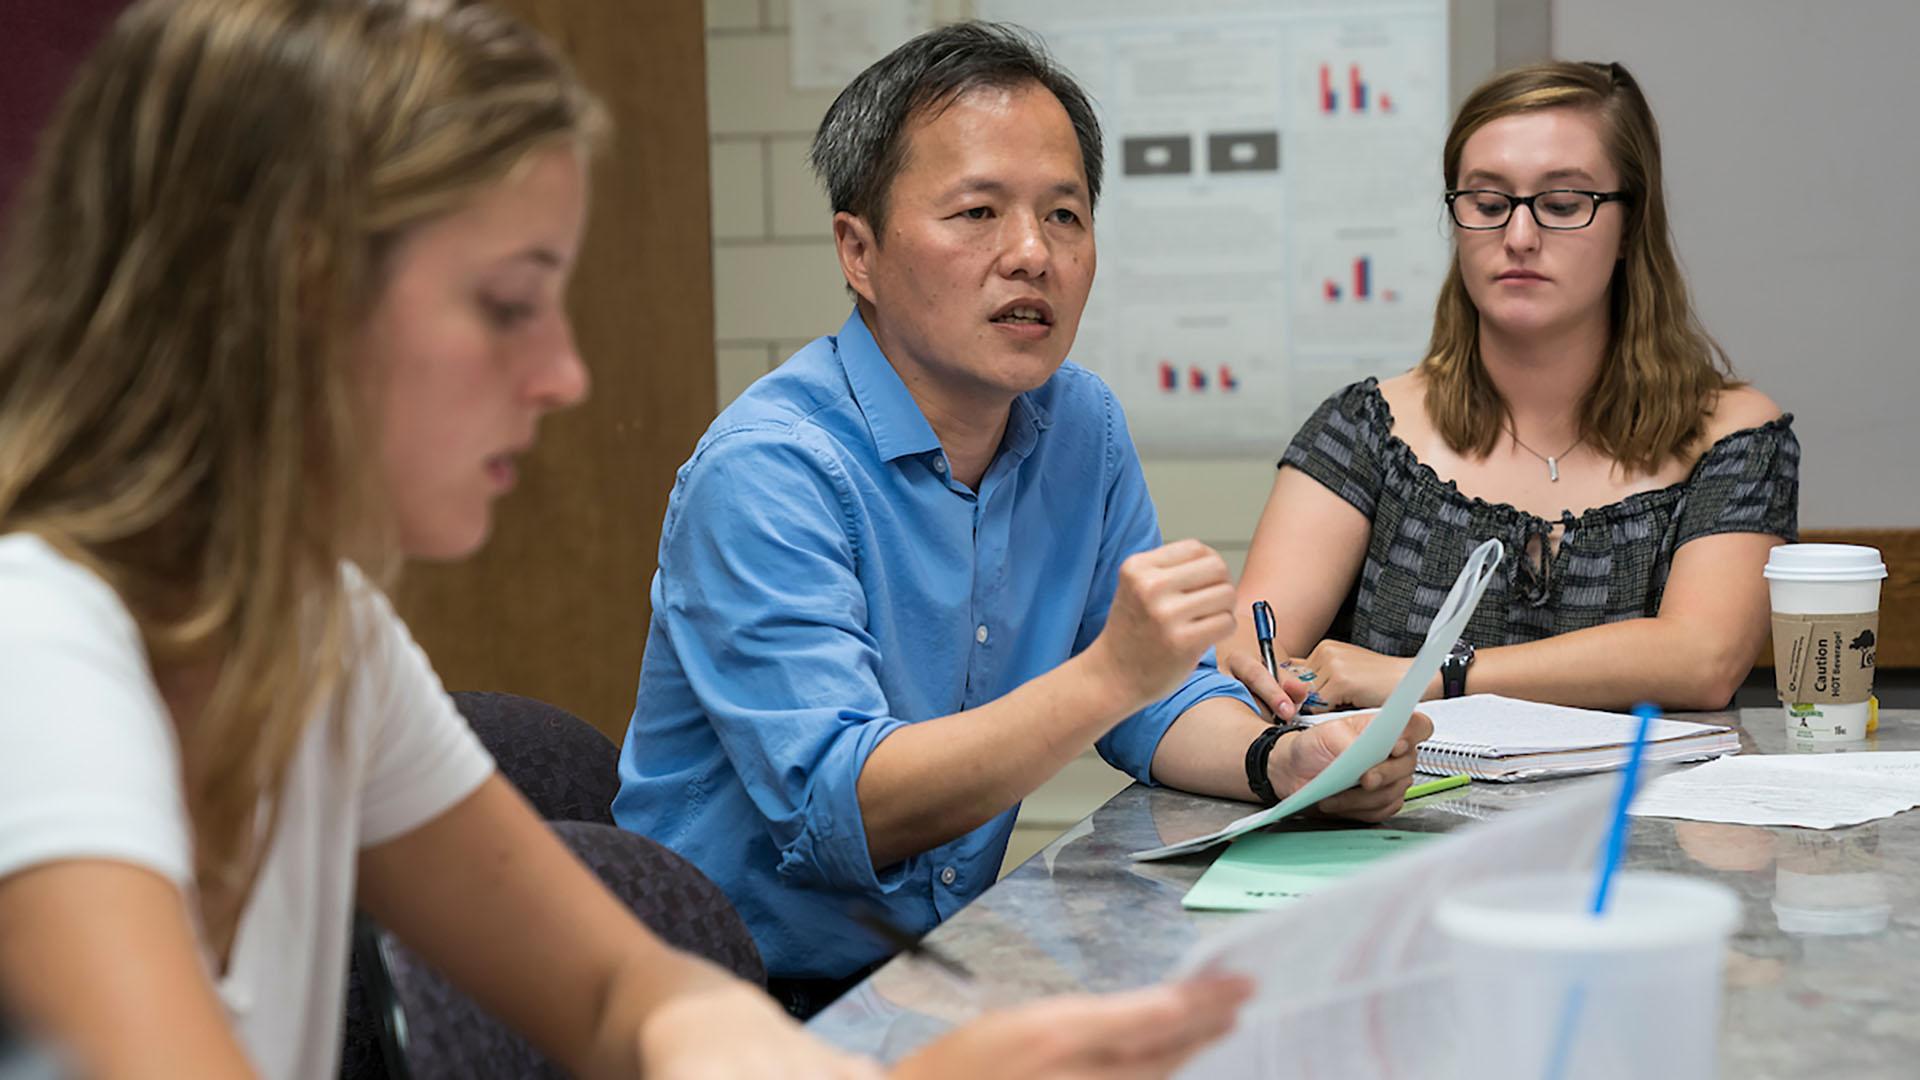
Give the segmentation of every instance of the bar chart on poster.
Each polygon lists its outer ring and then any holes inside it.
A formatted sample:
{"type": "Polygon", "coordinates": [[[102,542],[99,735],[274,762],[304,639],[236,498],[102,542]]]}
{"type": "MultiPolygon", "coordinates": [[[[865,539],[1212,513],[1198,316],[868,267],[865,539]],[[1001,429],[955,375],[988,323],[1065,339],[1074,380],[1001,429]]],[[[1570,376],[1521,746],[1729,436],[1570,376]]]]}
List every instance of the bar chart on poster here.
{"type": "Polygon", "coordinates": [[[1033,29],[1094,97],[1107,141],[1104,185],[1096,217],[1099,275],[1071,357],[1108,380],[1127,410],[1133,436],[1144,454],[1167,456],[1269,453],[1329,394],[1360,377],[1402,371],[1421,358],[1448,258],[1438,165],[1448,117],[1447,0],[1195,0],[1177,5],[1137,0],[975,0],[976,14],[1033,29]]]}

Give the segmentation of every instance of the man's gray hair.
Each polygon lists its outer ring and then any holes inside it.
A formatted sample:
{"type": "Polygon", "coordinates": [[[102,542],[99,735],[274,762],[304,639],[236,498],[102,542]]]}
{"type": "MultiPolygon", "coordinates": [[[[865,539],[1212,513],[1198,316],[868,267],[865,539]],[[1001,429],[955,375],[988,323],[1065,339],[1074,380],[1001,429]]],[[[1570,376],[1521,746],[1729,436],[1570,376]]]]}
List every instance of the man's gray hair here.
{"type": "Polygon", "coordinates": [[[1074,128],[1087,181],[1089,210],[1098,203],[1103,167],[1102,135],[1090,100],[1073,78],[1050,57],[1037,37],[1024,29],[1004,24],[970,21],[944,26],[913,38],[862,72],[841,92],[820,123],[809,153],[810,164],[826,188],[834,212],[848,212],[868,220],[877,236],[883,228],[890,186],[907,161],[905,131],[908,122],[927,109],[937,115],[960,96],[979,88],[1015,88],[1032,82],[1051,92],[1064,108],[1074,128]]]}

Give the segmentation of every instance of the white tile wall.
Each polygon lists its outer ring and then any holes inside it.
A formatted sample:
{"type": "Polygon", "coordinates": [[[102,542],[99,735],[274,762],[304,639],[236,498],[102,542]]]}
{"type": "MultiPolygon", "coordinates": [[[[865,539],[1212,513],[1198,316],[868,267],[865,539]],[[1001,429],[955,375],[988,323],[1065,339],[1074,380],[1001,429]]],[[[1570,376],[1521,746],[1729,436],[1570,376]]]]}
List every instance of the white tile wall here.
{"type": "Polygon", "coordinates": [[[781,31],[747,33],[709,33],[707,43],[709,124],[712,135],[783,133],[810,135],[837,94],[833,91],[797,91],[791,88],[788,33],[781,31]]]}
{"type": "Polygon", "coordinates": [[[1277,439],[1272,458],[1244,459],[1150,459],[1143,462],[1143,470],[1161,521],[1163,534],[1169,539],[1193,537],[1221,548],[1246,544],[1257,522],[1274,479],[1275,465],[1283,447],[1277,439]]]}
{"type": "Polygon", "coordinates": [[[717,245],[714,250],[716,338],[729,345],[751,341],[804,340],[837,330],[849,309],[833,246],[825,239],[814,242],[717,245]]]}
{"type": "Polygon", "coordinates": [[[771,213],[771,236],[782,238],[831,236],[831,209],[826,194],[807,164],[806,157],[811,140],[810,136],[767,138],[771,213]]]}
{"type": "Polygon", "coordinates": [[[768,199],[764,140],[757,139],[710,141],[712,235],[716,240],[763,239],[768,235],[768,199]]]}
{"type": "Polygon", "coordinates": [[[769,351],[767,347],[758,345],[722,346],[717,349],[717,380],[718,396],[723,402],[733,400],[753,382],[769,370],[769,351]]]}
{"type": "MultiPolygon", "coordinates": [[[[780,341],[769,347],[772,360],[770,368],[779,364],[808,344],[812,338],[780,341]]],[[[828,325],[823,325],[815,336],[837,332],[846,315],[851,309],[851,301],[844,301],[843,293],[843,303],[836,321],[828,325]]]]}
{"type": "Polygon", "coordinates": [[[759,29],[763,26],[763,0],[705,0],[706,27],[709,32],[730,30],[759,29]]]}

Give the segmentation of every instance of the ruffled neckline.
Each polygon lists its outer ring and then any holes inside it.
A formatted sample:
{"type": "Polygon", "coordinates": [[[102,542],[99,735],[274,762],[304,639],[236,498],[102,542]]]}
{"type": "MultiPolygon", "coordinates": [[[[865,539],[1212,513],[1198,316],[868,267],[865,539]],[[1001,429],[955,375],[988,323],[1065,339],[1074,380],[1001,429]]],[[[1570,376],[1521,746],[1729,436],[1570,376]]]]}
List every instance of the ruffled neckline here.
{"type": "Polygon", "coordinates": [[[1701,455],[1684,479],[1663,487],[1635,493],[1617,501],[1583,510],[1577,516],[1568,508],[1552,521],[1509,504],[1493,502],[1461,491],[1456,480],[1444,480],[1394,432],[1394,415],[1375,378],[1370,376],[1357,385],[1382,436],[1382,458],[1425,485],[1440,490],[1451,503],[1464,508],[1485,512],[1510,524],[1533,528],[1560,526],[1568,530],[1635,517],[1673,503],[1694,484],[1710,461],[1732,454],[1736,446],[1764,436],[1774,437],[1790,428],[1794,416],[1788,412],[1763,424],[1730,432],[1714,442],[1701,455]]]}

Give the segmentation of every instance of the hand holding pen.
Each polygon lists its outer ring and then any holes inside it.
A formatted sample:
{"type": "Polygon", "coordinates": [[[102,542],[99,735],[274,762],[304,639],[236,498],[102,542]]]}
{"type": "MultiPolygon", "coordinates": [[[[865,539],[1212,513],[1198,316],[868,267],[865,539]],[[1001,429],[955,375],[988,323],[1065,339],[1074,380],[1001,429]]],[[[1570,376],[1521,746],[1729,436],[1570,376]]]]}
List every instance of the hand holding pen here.
{"type": "Polygon", "coordinates": [[[1322,707],[1322,703],[1305,684],[1311,681],[1311,673],[1302,676],[1289,665],[1277,662],[1274,650],[1274,619],[1271,605],[1264,600],[1253,604],[1255,634],[1260,652],[1259,661],[1238,652],[1227,652],[1225,662],[1228,672],[1245,684],[1273,714],[1276,720],[1283,722],[1294,720],[1301,708],[1322,707]]]}
{"type": "MultiPolygon", "coordinates": [[[[1253,609],[1257,639],[1264,666],[1277,684],[1281,683],[1280,671],[1284,670],[1301,683],[1309,683],[1315,680],[1315,672],[1299,668],[1292,660],[1276,665],[1275,654],[1273,650],[1275,627],[1271,605],[1265,600],[1254,602],[1253,609]]],[[[1300,703],[1301,708],[1325,708],[1326,704],[1315,691],[1308,689],[1305,697],[1300,703]]]]}

